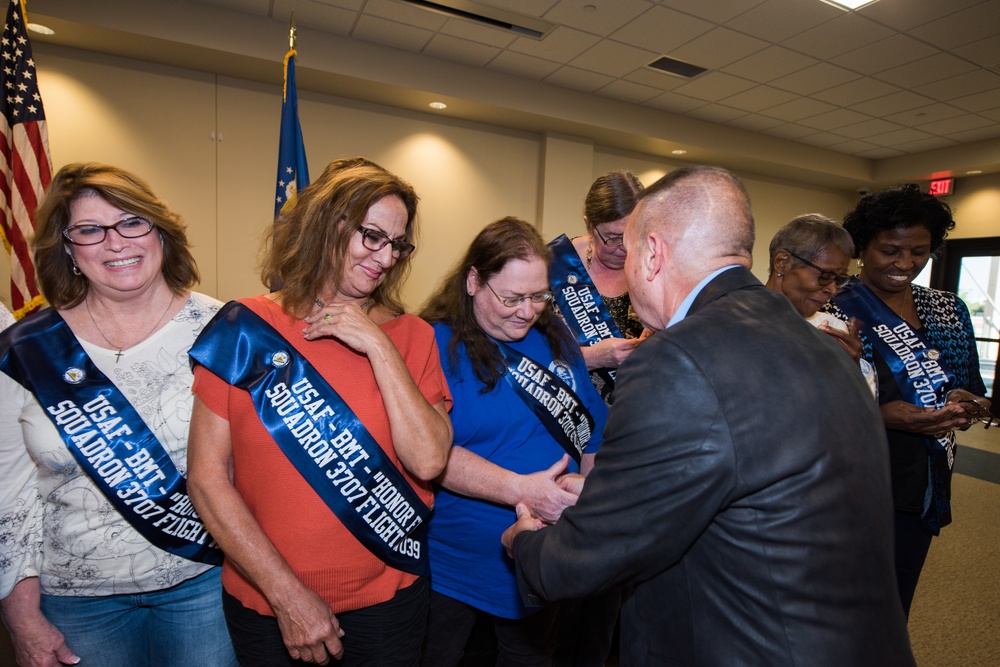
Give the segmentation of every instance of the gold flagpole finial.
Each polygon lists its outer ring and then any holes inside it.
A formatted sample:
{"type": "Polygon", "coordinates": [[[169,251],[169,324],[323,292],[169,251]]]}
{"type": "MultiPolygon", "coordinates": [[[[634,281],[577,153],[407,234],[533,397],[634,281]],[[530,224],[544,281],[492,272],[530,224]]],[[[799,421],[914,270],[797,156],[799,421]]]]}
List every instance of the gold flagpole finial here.
{"type": "Polygon", "coordinates": [[[297,30],[295,25],[294,16],[294,11],[292,11],[290,16],[289,29],[289,49],[294,51],[295,47],[296,35],[297,30]]]}

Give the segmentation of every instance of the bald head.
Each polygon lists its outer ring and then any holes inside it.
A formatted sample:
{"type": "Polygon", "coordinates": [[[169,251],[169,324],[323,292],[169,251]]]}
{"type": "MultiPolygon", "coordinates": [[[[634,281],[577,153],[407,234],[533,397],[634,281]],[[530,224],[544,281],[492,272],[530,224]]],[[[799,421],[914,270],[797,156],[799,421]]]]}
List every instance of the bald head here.
{"type": "Polygon", "coordinates": [[[673,260],[680,266],[684,265],[703,270],[703,276],[720,267],[731,264],[750,265],[754,240],[754,223],[748,196],[742,184],[736,176],[723,168],[698,166],[674,170],[646,189],[640,198],[633,220],[635,234],[640,237],[652,233],[659,235],[669,244],[674,252],[673,260]]]}
{"type": "Polygon", "coordinates": [[[717,269],[732,265],[751,266],[754,237],[754,224],[748,196],[739,179],[724,169],[712,167],[689,167],[671,172],[645,190],[629,219],[626,230],[627,257],[626,270],[630,296],[640,319],[647,328],[656,330],[664,328],[682,300],[703,278],[717,269]]]}

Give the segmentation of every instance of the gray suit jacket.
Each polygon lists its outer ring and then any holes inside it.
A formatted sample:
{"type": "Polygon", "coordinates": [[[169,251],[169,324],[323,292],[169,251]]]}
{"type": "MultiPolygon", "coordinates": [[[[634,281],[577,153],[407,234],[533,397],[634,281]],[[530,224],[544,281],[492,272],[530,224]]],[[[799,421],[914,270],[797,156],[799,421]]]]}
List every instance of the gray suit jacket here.
{"type": "Polygon", "coordinates": [[[893,520],[885,436],[880,416],[855,362],[829,337],[805,322],[783,296],[767,289],[746,269],[734,268],[714,278],[697,297],[686,319],[646,340],[621,367],[604,443],[577,505],[567,510],[556,526],[520,534],[515,541],[519,583],[524,598],[534,601],[582,597],[616,586],[631,587],[622,608],[622,665],[892,666],[914,665],[893,570],[893,520]]]}

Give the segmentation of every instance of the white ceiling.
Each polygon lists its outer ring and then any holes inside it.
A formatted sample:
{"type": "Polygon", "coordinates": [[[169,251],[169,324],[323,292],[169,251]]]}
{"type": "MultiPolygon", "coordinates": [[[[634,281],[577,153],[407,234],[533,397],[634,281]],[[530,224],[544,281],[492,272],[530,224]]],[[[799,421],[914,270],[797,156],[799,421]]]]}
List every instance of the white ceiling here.
{"type": "MultiPolygon", "coordinates": [[[[964,175],[967,170],[1000,171],[1000,0],[884,0],[850,13],[815,0],[494,0],[479,2],[547,21],[556,27],[541,40],[424,9],[398,0],[202,0],[184,3],[189,20],[197,24],[201,14],[253,17],[283,30],[293,9],[300,34],[299,67],[338,73],[338,64],[310,62],[310,41],[323,34],[346,44],[369,43],[416,56],[429,68],[435,60],[456,63],[466,72],[479,72],[484,81],[531,81],[528,90],[559,94],[571,105],[599,97],[616,101],[616,108],[677,127],[648,144],[620,137],[623,129],[610,121],[591,133],[578,122],[566,128],[540,122],[537,127],[510,108],[511,128],[561,130],[600,142],[665,155],[680,146],[699,158],[719,161],[726,148],[700,136],[713,134],[724,144],[754,132],[778,140],[755,149],[766,153],[789,143],[822,151],[805,152],[800,159],[837,163],[836,155],[851,156],[868,178],[842,174],[828,182],[843,186],[849,181],[928,177],[933,173],[964,175]],[[664,55],[709,69],[690,80],[652,70],[645,65],[664,55]],[[679,118],[702,122],[686,126],[679,118]],[[712,149],[700,157],[698,147],[712,149]]],[[[488,110],[471,105],[457,114],[464,119],[503,124],[505,102],[493,100],[488,110]]],[[[30,0],[29,9],[58,19],[69,2],[30,0]]],[[[340,82],[335,93],[379,102],[360,80],[354,94],[340,82]]],[[[80,37],[62,42],[115,53],[114,41],[95,48],[80,37]]],[[[136,31],[174,41],[178,37],[145,25],[136,31]]],[[[104,26],[127,31],[144,20],[138,15],[127,25],[106,20],[104,26]]],[[[409,97],[399,95],[400,106],[417,108],[409,97]]],[[[122,39],[121,55],[135,56],[122,39]]],[[[417,82],[413,91],[431,92],[417,82]]],[[[310,79],[300,72],[300,88],[310,79]]]]}

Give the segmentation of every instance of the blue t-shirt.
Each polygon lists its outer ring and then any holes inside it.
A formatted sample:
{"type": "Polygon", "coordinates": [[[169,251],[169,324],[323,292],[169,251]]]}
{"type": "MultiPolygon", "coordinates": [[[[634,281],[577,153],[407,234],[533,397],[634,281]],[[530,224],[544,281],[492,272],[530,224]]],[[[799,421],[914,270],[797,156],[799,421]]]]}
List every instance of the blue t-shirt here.
{"type": "MultiPolygon", "coordinates": [[[[428,553],[431,567],[432,590],[497,616],[508,618],[520,618],[528,615],[517,591],[513,562],[506,554],[500,540],[502,532],[516,521],[515,508],[455,494],[439,488],[436,495],[434,512],[429,527],[428,553]]],[[[454,433],[454,447],[464,447],[497,465],[520,474],[531,473],[550,468],[565,452],[502,376],[490,392],[482,394],[483,383],[476,377],[463,346],[459,346],[459,362],[456,368],[449,363],[448,344],[451,337],[451,327],[438,323],[434,327],[443,367],[454,401],[450,414],[454,433]]],[[[591,454],[598,450],[606,420],[607,408],[590,381],[582,355],[577,355],[569,364],[569,377],[563,372],[558,374],[578,395],[594,419],[594,432],[584,452],[591,454]]],[[[553,357],[544,336],[532,329],[522,341],[506,343],[513,349],[553,371],[553,357]]],[[[577,471],[577,465],[571,459],[569,472],[577,471]]]]}

